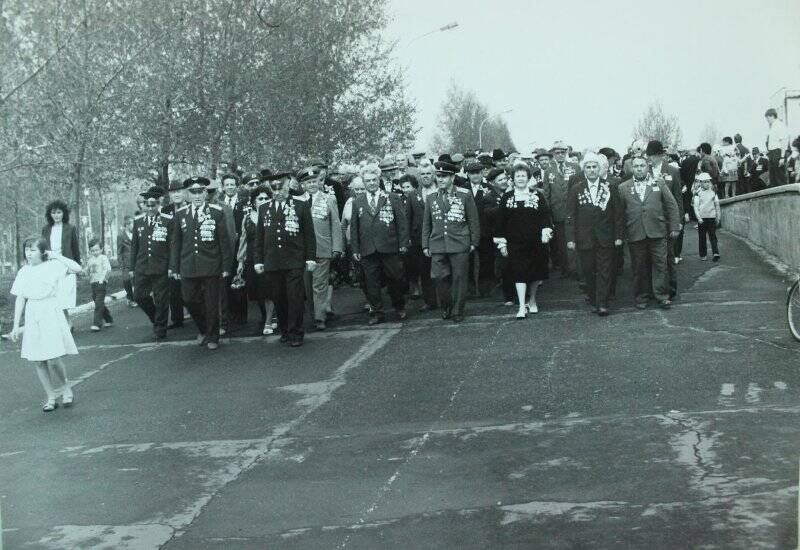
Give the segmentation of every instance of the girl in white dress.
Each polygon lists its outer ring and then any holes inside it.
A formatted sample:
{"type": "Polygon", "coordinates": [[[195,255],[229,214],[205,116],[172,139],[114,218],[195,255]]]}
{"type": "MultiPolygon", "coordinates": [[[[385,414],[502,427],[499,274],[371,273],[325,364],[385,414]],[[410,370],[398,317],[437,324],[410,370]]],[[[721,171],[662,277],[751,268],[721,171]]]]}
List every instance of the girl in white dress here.
{"type": "Polygon", "coordinates": [[[47,242],[44,238],[32,237],[25,240],[23,246],[27,264],[20,269],[10,291],[16,298],[13,329],[10,336],[15,343],[22,336],[21,357],[36,363],[37,374],[48,398],[43,405],[43,411],[48,412],[57,408],[57,399],[60,395],[64,407],[70,406],[74,399],[62,357],[66,355],[77,355],[78,351],[67,321],[62,312],[63,305],[58,292],[67,274],[76,274],[81,272],[80,264],[61,255],[47,250],[47,242]],[[20,326],[23,311],[25,320],[24,328],[20,326]]]}

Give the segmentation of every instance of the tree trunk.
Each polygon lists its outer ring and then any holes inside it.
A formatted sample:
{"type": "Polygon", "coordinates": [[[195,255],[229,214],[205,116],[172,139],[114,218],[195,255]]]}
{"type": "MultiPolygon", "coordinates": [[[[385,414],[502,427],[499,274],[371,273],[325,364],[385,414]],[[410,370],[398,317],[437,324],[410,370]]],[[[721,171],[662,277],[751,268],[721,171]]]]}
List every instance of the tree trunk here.
{"type": "Polygon", "coordinates": [[[74,165],[73,177],[74,195],[74,208],[71,220],[77,231],[79,236],[79,241],[81,241],[80,237],[83,233],[82,228],[81,217],[82,175],[84,162],[86,151],[86,140],[83,138],[79,147],[78,157],[74,165]]]}
{"type": "Polygon", "coordinates": [[[100,241],[101,249],[105,252],[105,233],[106,221],[105,217],[104,196],[102,190],[98,190],[100,211],[100,241]]]}

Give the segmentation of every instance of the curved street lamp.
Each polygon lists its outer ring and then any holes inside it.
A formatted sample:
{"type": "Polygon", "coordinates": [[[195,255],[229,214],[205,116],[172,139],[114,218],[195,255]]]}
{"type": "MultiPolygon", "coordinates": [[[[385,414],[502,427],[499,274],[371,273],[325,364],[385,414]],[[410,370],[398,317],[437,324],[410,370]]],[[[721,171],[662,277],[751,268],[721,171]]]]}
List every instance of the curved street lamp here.
{"type": "Polygon", "coordinates": [[[509,109],[502,112],[487,116],[481,122],[479,126],[478,136],[479,140],[478,148],[482,151],[482,129],[484,124],[489,120],[500,115],[509,113],[513,111],[513,109],[509,109]]]}

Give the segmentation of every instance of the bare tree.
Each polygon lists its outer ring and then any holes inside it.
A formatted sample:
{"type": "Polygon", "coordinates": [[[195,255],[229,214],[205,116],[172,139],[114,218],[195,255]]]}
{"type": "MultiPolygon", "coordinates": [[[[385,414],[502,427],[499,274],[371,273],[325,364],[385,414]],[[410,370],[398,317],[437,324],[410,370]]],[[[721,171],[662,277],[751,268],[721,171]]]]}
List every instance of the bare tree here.
{"type": "Polygon", "coordinates": [[[708,122],[703,128],[700,133],[700,143],[705,142],[713,145],[718,142],[720,134],[715,122],[708,122]]]}
{"type": "Polygon", "coordinates": [[[633,130],[633,138],[644,141],[657,140],[661,141],[665,147],[679,147],[682,139],[682,135],[679,122],[677,116],[665,114],[660,101],[656,100],[649,105],[642,117],[633,130]]]}

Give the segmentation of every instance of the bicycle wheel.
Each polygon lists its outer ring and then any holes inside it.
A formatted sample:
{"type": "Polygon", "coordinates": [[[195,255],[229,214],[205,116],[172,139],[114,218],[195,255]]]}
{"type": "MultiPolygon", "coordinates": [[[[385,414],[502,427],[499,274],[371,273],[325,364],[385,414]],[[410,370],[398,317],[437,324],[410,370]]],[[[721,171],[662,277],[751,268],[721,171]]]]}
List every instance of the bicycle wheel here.
{"type": "Polygon", "coordinates": [[[791,287],[788,294],[786,307],[787,311],[787,319],[790,331],[795,340],[800,341],[800,280],[798,280],[791,287]]]}

